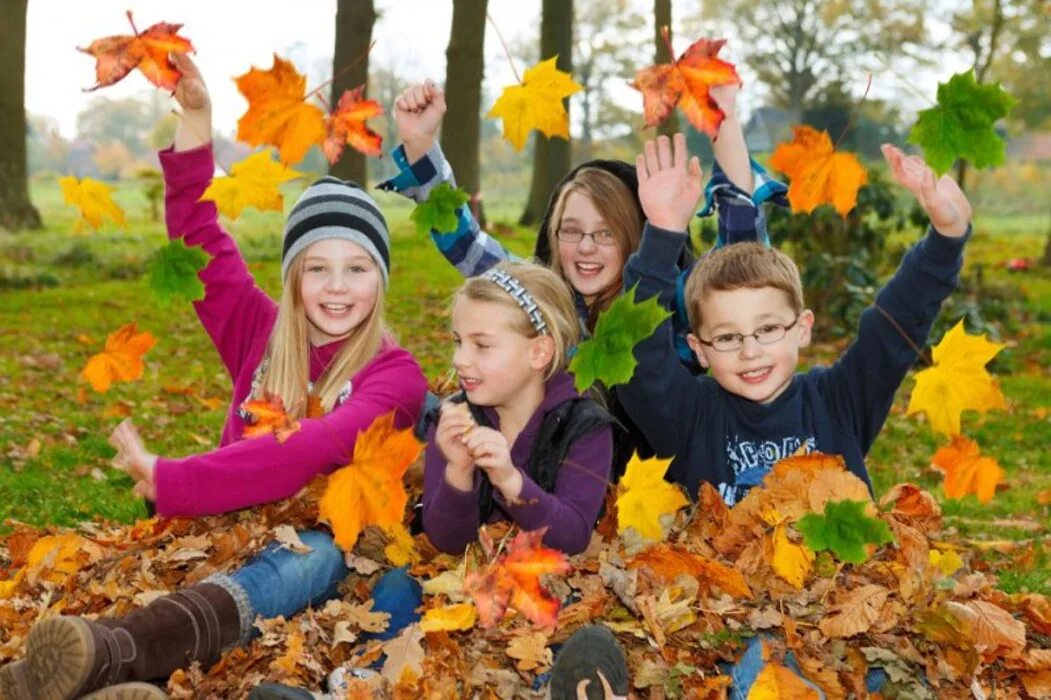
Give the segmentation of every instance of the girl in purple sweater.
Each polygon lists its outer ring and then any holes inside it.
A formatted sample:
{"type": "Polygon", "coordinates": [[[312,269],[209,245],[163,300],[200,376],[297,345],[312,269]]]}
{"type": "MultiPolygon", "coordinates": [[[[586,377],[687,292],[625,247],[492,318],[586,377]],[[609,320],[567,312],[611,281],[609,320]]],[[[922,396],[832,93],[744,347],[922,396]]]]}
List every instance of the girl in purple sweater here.
{"type": "MultiPolygon", "coordinates": [[[[160,458],[148,451],[129,422],[111,436],[118,453],[116,460],[136,481],[135,491],[154,501],[161,516],[193,516],[234,510],[292,496],[314,476],[348,463],[358,434],[379,417],[394,410],[399,427],[413,426],[420,415],[427,383],[416,360],[393,341],[382,319],[390,259],[389,232],[374,200],[358,186],[328,176],[309,186],[292,209],[284,228],[282,255],[283,292],[277,304],[256,286],[231,236],[219,226],[215,204],[199,199],[213,178],[210,100],[195,64],[182,55],[172,57],[183,75],[174,94],[183,110],[172,148],[160,154],[166,187],[166,219],[169,236],[203,248],[213,257],[201,276],[207,295],[194,306],[234,383],[233,397],[219,448],[181,459],[160,458]],[[277,394],[302,427],[281,445],[272,434],[243,440],[246,400],[277,394]],[[322,415],[307,417],[307,406],[319,404],[322,415]]],[[[0,668],[0,696],[54,700],[90,695],[94,700],[165,697],[157,687],[134,682],[165,678],[174,670],[198,660],[207,668],[226,648],[250,639],[255,618],[290,614],[333,597],[347,572],[340,552],[327,532],[305,531],[299,536],[313,550],[304,556],[272,545],[234,574],[215,576],[117,619],[88,620],[70,616],[49,617],[36,625],[28,636],[26,659],[0,668]]],[[[374,591],[374,597],[400,598],[411,582],[398,570],[374,591]]]]}
{"type": "Polygon", "coordinates": [[[604,498],[612,457],[612,418],[589,399],[578,394],[566,369],[570,350],[580,335],[572,297],[566,283],[551,270],[534,264],[504,262],[478,277],[468,278],[453,299],[452,328],[456,348],[453,361],[463,391],[442,405],[439,418],[428,434],[423,501],[423,527],[434,544],[443,551],[457,553],[476,538],[481,523],[509,519],[527,531],[546,527],[545,544],[575,555],[587,546],[604,498]]]}

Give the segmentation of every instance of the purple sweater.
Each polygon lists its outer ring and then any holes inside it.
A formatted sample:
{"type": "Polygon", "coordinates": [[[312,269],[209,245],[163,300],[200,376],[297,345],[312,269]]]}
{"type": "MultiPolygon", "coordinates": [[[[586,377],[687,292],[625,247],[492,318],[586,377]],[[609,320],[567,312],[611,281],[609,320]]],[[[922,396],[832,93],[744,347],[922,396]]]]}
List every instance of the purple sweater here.
{"type": "MultiPolygon", "coordinates": [[[[377,355],[351,378],[352,394],[324,417],[300,420],[301,429],[281,445],[272,434],[242,441],[244,423],[237,410],[249,394],[254,373],[263,357],[277,314],[277,304],[257,287],[232,237],[219,224],[215,203],[197,201],[210,183],[215,169],[211,145],[184,152],[165,150],[159,154],[166,185],[166,221],[169,238],[182,237],[188,246],[201,245],[213,258],[199,275],[205,287],[205,298],[193,305],[233,381],[233,393],[219,447],[209,452],[178,459],[159,458],[156,465],[157,511],[162,516],[195,516],[225,512],[292,496],[313,477],[349,463],[357,436],[378,417],[396,409],[399,428],[413,425],[420,414],[427,382],[414,357],[387,338],[377,355]]],[[[316,381],[340,349],[341,341],[310,348],[310,381],[316,381]]]]}
{"type": "MultiPolygon", "coordinates": [[[[509,505],[495,489],[494,497],[500,508],[494,509],[490,522],[505,519],[502,507],[522,530],[532,530],[547,526],[544,544],[572,555],[586,549],[602,504],[609,477],[612,454],[612,427],[603,426],[574,442],[557,474],[553,492],[547,493],[525,473],[545,415],[564,401],[579,396],[568,373],[560,372],[549,380],[543,401],[527,422],[511,447],[511,460],[523,473],[523,487],[517,503],[509,505]]],[[[473,490],[464,492],[445,481],[446,462],[435,440],[435,425],[429,431],[426,451],[423,502],[423,522],[425,531],[437,548],[448,553],[461,553],[466,545],[476,540],[480,523],[479,494],[482,475],[476,470],[473,490]]],[[[487,407],[485,411],[493,427],[499,430],[499,418],[495,410],[487,407]]]]}

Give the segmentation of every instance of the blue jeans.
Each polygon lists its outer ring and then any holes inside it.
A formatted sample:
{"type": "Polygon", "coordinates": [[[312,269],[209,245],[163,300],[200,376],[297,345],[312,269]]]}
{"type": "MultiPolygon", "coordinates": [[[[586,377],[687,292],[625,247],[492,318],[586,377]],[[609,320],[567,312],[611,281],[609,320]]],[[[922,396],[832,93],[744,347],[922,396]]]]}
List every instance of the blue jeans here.
{"type": "MultiPolygon", "coordinates": [[[[321,531],[307,530],[298,532],[299,538],[313,550],[304,554],[295,553],[274,541],[240,569],[228,576],[220,575],[211,577],[207,580],[226,589],[237,602],[241,620],[241,644],[258,635],[254,625],[255,617],[271,618],[279,616],[290,617],[310,606],[317,606],[337,597],[339,584],[348,574],[343,552],[336,546],[331,535],[321,531]]],[[[374,610],[391,614],[388,628],[382,632],[362,636],[363,639],[388,639],[397,635],[404,627],[421,617],[414,611],[422,602],[422,587],[403,569],[393,569],[380,577],[373,589],[374,610]]]]}

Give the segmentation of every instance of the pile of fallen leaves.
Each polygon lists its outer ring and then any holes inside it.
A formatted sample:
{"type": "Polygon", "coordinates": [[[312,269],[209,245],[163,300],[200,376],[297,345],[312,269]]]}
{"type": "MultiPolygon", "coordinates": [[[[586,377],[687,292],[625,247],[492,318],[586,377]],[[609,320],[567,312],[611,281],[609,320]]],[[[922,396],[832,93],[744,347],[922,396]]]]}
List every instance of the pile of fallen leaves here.
{"type": "MultiPolygon", "coordinates": [[[[394,697],[532,697],[553,660],[553,647],[586,623],[601,623],[614,631],[626,650],[634,688],[649,697],[723,697],[730,680],[718,665],[736,660],[750,637],[763,633],[771,668],[769,680],[783,689],[770,697],[817,697],[784,687],[789,677],[775,677],[788,655],[829,698],[863,697],[866,671],[877,666],[889,675],[884,697],[1045,697],[1051,688],[1051,607],[1043,595],[1000,592],[980,550],[943,534],[939,506],[930,494],[908,483],[891,489],[877,505],[869,501],[866,487],[834,457],[811,455],[784,460],[734,508],[727,508],[713,488],[703,485],[695,506],[661,515],[661,541],[649,541],[633,526],[620,528],[614,495],[587,551],[569,559],[541,545],[539,535],[490,526],[462,557],[440,554],[419,534],[410,572],[424,584],[424,618],[388,642],[361,641],[361,635],[386,628],[386,615],[372,611],[369,592],[386,564],[389,534],[370,526],[357,538],[342,598],[289,619],[260,621],[261,636],[249,646],[231,651],[211,669],[191,668],[175,673],[168,687],[173,697],[237,697],[265,679],[320,689],[328,673],[340,665],[366,666],[385,656],[381,667],[394,697]]],[[[71,530],[34,531],[21,527],[3,540],[0,558],[9,582],[0,591],[1,662],[18,656],[27,630],[38,617],[58,613],[115,615],[217,571],[232,571],[272,539],[299,548],[293,529],[315,526],[323,476],[294,498],[256,510],[197,520],[146,521],[122,527],[94,523],[71,530]]],[[[409,475],[418,492],[418,469],[409,475]]]]}

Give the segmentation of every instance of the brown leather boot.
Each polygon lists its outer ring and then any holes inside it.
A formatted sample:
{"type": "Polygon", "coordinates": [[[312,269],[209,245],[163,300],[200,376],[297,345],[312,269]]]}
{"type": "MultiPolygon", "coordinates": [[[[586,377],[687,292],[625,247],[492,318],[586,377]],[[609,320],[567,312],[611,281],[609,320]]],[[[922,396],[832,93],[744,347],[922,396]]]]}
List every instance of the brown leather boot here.
{"type": "Polygon", "coordinates": [[[215,584],[200,584],[159,599],[119,619],[102,619],[92,622],[80,617],[61,616],[49,618],[36,623],[28,636],[25,664],[21,672],[30,690],[29,700],[71,700],[91,692],[129,681],[144,681],[167,678],[173,671],[199,660],[206,668],[218,659],[222,649],[235,643],[240,636],[240,620],[236,603],[229,593],[215,584]]]}

